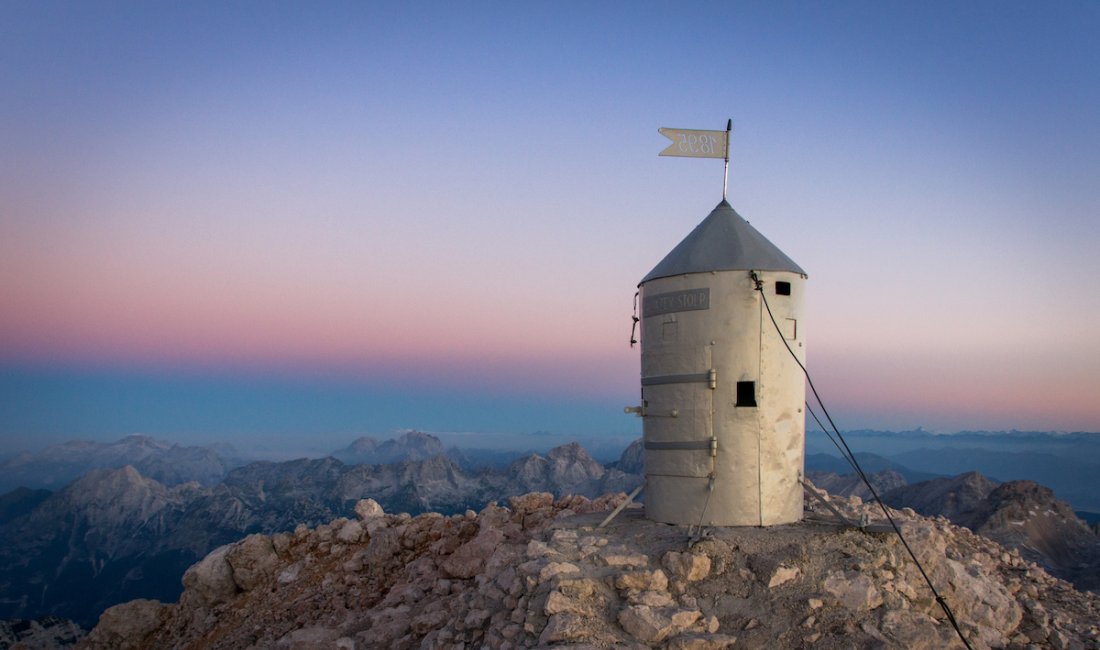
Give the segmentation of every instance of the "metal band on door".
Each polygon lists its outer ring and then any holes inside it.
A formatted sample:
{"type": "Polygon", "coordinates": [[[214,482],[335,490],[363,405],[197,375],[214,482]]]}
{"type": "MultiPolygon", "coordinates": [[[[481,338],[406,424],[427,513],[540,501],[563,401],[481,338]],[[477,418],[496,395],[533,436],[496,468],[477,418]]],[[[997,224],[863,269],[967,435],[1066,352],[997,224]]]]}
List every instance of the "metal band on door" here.
{"type": "MultiPolygon", "coordinates": [[[[717,389],[717,372],[715,368],[704,372],[698,373],[645,377],[641,378],[641,386],[646,387],[668,386],[678,384],[705,384],[709,390],[706,421],[709,437],[701,440],[644,441],[644,447],[647,451],[662,452],[689,451],[708,451],[710,469],[708,473],[703,475],[648,472],[653,475],[688,478],[708,478],[713,476],[714,468],[714,460],[717,455],[717,440],[713,434],[713,394],[709,392],[717,389]]],[[[647,409],[642,412],[642,417],[670,417],[668,414],[652,413],[647,409]]],[[[679,417],[680,409],[672,409],[671,417],[679,417]]]]}

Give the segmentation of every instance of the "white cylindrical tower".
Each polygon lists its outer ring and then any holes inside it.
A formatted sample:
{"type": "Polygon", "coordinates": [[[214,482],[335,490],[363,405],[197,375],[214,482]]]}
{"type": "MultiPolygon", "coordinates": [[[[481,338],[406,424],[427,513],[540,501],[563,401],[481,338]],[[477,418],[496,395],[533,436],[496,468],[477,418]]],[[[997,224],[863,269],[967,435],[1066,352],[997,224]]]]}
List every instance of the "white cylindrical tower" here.
{"type": "Polygon", "coordinates": [[[803,512],[804,418],[805,387],[803,375],[786,345],[804,362],[804,325],[802,314],[805,271],[739,216],[725,199],[641,281],[641,383],[646,482],[645,516],[659,522],[690,525],[771,525],[799,521],[803,512]],[[762,298],[766,299],[780,331],[773,324],[762,298]]]}

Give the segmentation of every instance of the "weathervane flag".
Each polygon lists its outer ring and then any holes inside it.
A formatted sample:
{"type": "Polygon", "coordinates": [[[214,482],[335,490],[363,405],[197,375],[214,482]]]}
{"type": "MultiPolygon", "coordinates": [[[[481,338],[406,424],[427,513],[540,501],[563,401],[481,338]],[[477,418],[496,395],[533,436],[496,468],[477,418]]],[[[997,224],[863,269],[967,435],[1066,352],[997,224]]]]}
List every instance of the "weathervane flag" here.
{"type": "Polygon", "coordinates": [[[700,130],[665,128],[658,128],[660,133],[674,142],[659,153],[659,156],[667,156],[713,158],[726,158],[728,149],[728,143],[727,132],[715,130],[700,130]]]}
{"type": "Polygon", "coordinates": [[[723,183],[723,200],[725,200],[728,192],[729,143],[732,126],[732,119],[727,121],[726,131],[710,130],[678,129],[662,127],[658,129],[660,134],[672,140],[672,144],[659,152],[659,156],[693,157],[700,158],[719,158],[725,160],[723,183]]]}

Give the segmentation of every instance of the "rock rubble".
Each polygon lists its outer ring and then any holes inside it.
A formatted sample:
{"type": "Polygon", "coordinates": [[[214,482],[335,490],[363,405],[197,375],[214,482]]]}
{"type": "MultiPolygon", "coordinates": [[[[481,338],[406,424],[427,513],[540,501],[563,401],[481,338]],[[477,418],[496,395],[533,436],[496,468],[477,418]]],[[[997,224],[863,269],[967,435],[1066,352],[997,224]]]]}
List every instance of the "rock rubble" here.
{"type": "Polygon", "coordinates": [[[14,620],[0,621],[0,648],[15,650],[49,650],[62,647],[71,647],[87,633],[72,621],[52,616],[48,616],[33,620],[14,620]]]}
{"type": "MultiPolygon", "coordinates": [[[[368,499],[355,506],[356,517],[270,536],[254,535],[214,551],[187,571],[178,604],[135,601],[110,608],[80,647],[88,649],[189,648],[522,648],[560,645],[593,648],[666,648],[702,650],[736,647],[805,648],[949,648],[962,646],[896,535],[848,529],[819,518],[772,528],[717,528],[689,537],[687,529],[647,521],[639,507],[629,507],[604,529],[597,525],[625,496],[553,498],[550,493],[530,493],[481,510],[453,516],[389,514],[368,499]]],[[[1100,648],[1100,598],[1079,592],[1013,552],[940,518],[930,520],[906,509],[895,515],[907,538],[975,648],[1100,648]]],[[[831,500],[851,520],[873,519],[876,513],[857,498],[831,500]]]]}

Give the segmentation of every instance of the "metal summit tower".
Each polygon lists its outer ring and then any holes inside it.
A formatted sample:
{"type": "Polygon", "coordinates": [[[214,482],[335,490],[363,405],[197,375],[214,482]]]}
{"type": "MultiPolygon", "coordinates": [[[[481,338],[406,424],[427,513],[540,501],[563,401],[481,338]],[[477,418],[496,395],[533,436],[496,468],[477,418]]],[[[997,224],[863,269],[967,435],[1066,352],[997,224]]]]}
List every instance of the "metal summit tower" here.
{"type": "Polygon", "coordinates": [[[806,272],[741,217],[724,198],[706,218],[639,282],[642,407],[634,410],[642,416],[646,481],[646,518],[681,525],[772,525],[799,521],[803,511],[804,422],[805,382],[799,363],[805,363],[803,302],[806,272]]]}

